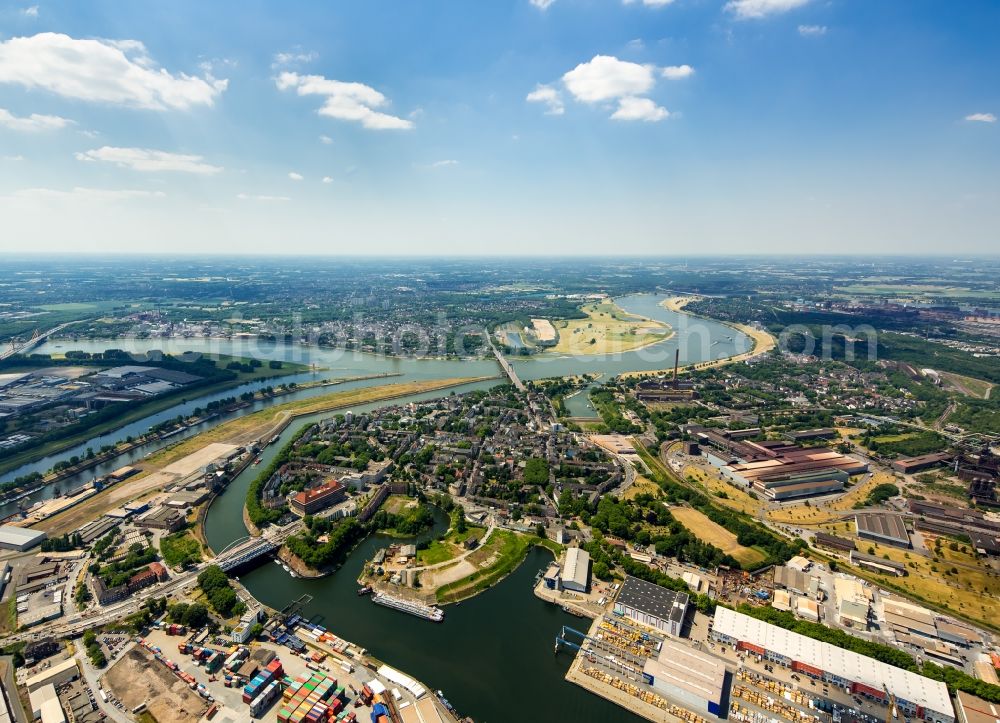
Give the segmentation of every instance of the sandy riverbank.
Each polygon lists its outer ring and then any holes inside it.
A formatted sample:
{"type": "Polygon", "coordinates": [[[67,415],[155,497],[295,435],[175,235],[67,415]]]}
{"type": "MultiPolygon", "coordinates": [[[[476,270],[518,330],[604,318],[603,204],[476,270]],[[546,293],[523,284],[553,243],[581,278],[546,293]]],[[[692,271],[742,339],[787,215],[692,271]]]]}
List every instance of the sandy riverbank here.
{"type": "MultiPolygon", "coordinates": [[[[776,345],[776,340],[768,331],[757,329],[745,324],[712,319],[712,320],[740,331],[751,339],[752,345],[748,351],[736,355],[715,360],[692,363],[684,365],[678,368],[682,371],[694,369],[706,369],[740,362],[755,356],[766,353],[774,349],[776,345]]],[[[690,303],[701,298],[696,296],[677,296],[663,300],[660,305],[673,312],[680,312],[690,303]]],[[[618,376],[624,379],[654,376],[672,372],[672,368],[668,369],[626,372],[618,376]]],[[[684,312],[693,316],[698,316],[689,312],[684,312]]]]}

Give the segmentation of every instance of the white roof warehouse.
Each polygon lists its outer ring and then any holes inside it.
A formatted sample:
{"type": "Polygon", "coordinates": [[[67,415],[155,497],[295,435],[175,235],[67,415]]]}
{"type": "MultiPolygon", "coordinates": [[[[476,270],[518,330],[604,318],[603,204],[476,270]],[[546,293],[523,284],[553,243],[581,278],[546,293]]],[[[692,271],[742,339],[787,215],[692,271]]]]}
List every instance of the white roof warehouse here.
{"type": "Polygon", "coordinates": [[[897,702],[909,715],[941,723],[951,723],[956,719],[946,684],[856,653],[789,631],[727,608],[719,607],[716,612],[712,629],[712,637],[742,649],[759,654],[793,669],[849,689],[854,693],[885,701],[883,685],[897,698],[897,702]]]}

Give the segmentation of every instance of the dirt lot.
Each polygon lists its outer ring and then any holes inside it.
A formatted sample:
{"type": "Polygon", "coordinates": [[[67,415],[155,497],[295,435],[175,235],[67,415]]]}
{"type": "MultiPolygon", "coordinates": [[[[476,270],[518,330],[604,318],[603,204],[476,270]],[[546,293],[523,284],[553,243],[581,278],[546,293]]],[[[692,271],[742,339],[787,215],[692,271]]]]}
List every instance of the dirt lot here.
{"type": "Polygon", "coordinates": [[[162,664],[156,661],[149,652],[139,647],[134,647],[103,676],[104,684],[123,704],[129,710],[142,703],[146,703],[149,713],[160,723],[185,723],[198,721],[207,710],[208,706],[202,699],[162,664]]]}
{"type": "Polygon", "coordinates": [[[740,545],[735,535],[711,520],[701,512],[692,508],[682,507],[671,507],[670,512],[677,520],[700,539],[718,548],[735,558],[742,564],[751,565],[761,561],[765,558],[759,551],[740,545]]]}

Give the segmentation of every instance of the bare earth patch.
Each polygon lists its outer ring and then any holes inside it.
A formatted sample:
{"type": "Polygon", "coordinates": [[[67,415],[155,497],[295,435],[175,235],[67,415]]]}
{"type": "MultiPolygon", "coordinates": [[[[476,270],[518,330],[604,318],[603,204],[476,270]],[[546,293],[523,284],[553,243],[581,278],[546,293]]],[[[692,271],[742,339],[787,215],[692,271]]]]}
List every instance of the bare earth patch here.
{"type": "Polygon", "coordinates": [[[156,661],[149,652],[136,646],[120,659],[104,676],[104,683],[123,704],[129,710],[140,704],[145,703],[151,715],[160,723],[193,723],[201,718],[209,707],[202,699],[162,664],[156,661]]]}

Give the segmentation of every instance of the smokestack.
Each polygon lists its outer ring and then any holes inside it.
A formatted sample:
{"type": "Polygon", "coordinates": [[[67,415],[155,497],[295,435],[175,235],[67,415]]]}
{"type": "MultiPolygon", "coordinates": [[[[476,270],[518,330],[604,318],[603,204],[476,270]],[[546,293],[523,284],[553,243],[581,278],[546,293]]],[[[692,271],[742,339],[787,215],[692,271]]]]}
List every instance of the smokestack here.
{"type": "Polygon", "coordinates": [[[673,376],[673,385],[676,390],[678,386],[678,377],[679,355],[679,346],[675,351],[675,362],[673,376]]]}

